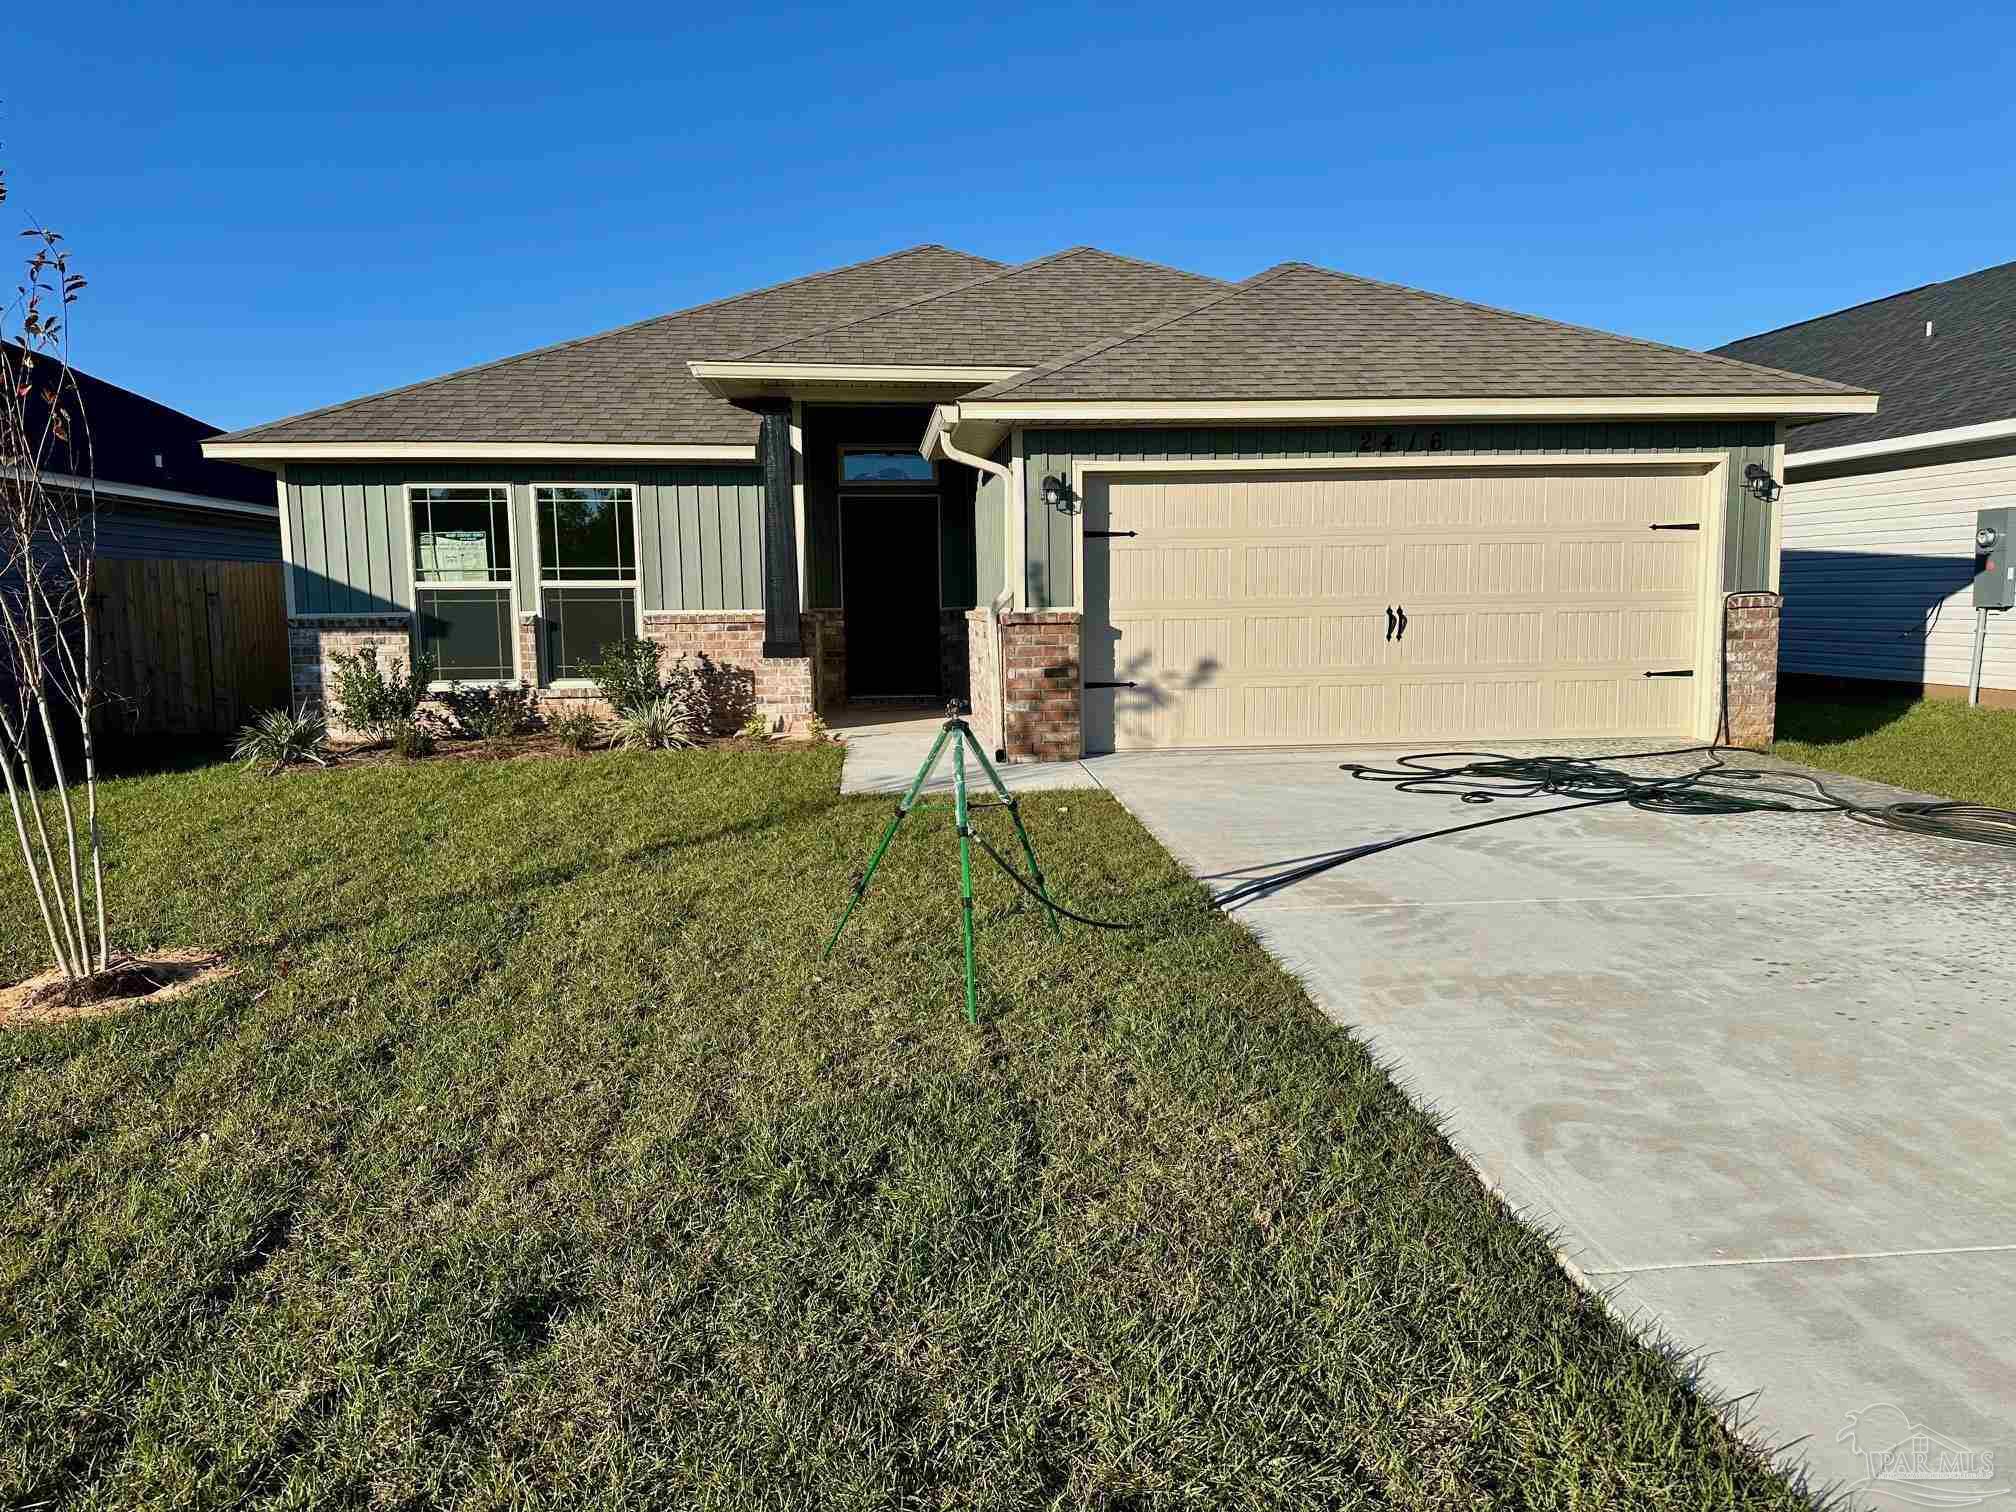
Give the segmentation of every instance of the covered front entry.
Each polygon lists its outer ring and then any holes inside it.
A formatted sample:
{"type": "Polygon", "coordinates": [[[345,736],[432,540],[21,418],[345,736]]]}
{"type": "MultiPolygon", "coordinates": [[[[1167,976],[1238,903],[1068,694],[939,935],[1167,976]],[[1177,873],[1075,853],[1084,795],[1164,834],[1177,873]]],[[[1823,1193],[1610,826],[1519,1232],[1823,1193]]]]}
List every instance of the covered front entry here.
{"type": "Polygon", "coordinates": [[[1708,719],[1704,601],[1716,518],[1707,462],[1483,465],[1439,459],[1440,465],[1242,473],[1127,471],[1088,475],[1085,495],[1087,750],[1575,736],[1690,736],[1708,719]]]}
{"type": "Polygon", "coordinates": [[[940,617],[940,500],[934,493],[842,494],[840,498],[841,548],[849,696],[853,699],[935,697],[941,694],[940,617]]]}

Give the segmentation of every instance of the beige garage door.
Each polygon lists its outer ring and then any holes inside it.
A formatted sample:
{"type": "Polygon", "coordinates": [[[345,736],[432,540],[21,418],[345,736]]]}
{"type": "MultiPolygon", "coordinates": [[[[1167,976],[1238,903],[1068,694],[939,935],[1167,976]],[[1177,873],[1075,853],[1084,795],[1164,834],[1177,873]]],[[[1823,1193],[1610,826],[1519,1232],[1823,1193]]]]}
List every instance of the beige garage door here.
{"type": "Polygon", "coordinates": [[[1133,682],[1136,686],[1086,692],[1087,742],[1092,750],[1360,741],[1456,741],[1549,736],[1688,736],[1696,727],[1697,678],[1667,674],[1697,671],[1705,487],[1702,468],[1560,468],[1352,471],[1321,474],[1095,474],[1086,491],[1087,681],[1133,682]]]}

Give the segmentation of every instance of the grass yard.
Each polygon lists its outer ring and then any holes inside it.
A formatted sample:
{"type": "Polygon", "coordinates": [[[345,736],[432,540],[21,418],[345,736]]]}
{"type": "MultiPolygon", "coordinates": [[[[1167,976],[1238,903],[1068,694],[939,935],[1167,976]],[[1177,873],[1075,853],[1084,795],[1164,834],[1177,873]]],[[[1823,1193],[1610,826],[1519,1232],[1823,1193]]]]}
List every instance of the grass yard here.
{"type": "MultiPolygon", "coordinates": [[[[910,823],[832,967],[816,950],[890,805],[836,797],[837,750],[817,749],[378,767],[259,780],[222,767],[118,781],[107,792],[117,900],[129,944],[228,947],[240,975],[152,1010],[0,1035],[0,1502],[10,1506],[1207,1507],[1801,1507],[1805,1501],[1729,1434],[1666,1357],[1635,1342],[1555,1268],[1546,1241],[1508,1218],[1352,1038],[1319,1022],[1301,993],[1104,794],[1035,794],[1027,809],[1048,870],[1068,902],[1146,926],[1119,936],[1073,928],[1060,948],[992,869],[980,884],[987,1023],[975,1032],[959,1015],[954,851],[943,815],[910,823]]],[[[11,871],[0,886],[0,981],[38,966],[27,891],[11,871]]]]}
{"type": "Polygon", "coordinates": [[[1826,700],[1787,696],[1780,700],[1775,754],[1791,761],[1968,802],[2016,810],[2016,711],[1975,708],[1951,700],[1826,700]]]}

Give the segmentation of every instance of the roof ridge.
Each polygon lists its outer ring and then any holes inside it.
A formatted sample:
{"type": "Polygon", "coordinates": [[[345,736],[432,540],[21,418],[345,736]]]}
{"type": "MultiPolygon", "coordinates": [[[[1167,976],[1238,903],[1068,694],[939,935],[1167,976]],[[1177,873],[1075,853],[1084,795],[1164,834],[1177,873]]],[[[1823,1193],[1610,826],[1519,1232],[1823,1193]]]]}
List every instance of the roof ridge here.
{"type": "Polygon", "coordinates": [[[1590,335],[1649,349],[1760,372],[1789,377],[1851,393],[1868,392],[1849,385],[1705,351],[1670,344],[1499,307],[1415,287],[1367,277],[1309,263],[1289,264],[1344,281],[1414,295],[1457,307],[1584,335],[1590,335]]]}
{"type": "Polygon", "coordinates": [[[1148,322],[1042,364],[1036,365],[1013,377],[979,389],[964,397],[979,400],[994,398],[1042,378],[1051,376],[1108,351],[1248,292],[1304,264],[1284,262],[1263,270],[1242,281],[1228,285],[1207,299],[1157,317],[1148,322]]]}
{"type": "Polygon", "coordinates": [[[778,292],[840,274],[855,272],[923,252],[936,251],[990,263],[995,261],[937,243],[922,243],[873,257],[641,319],[582,336],[548,344],[477,363],[439,375],[278,418],[210,439],[237,440],[278,426],[337,413],[362,404],[411,393],[474,374],[631,332],[656,324],[730,306],[747,299],[778,292]]]}
{"type": "Polygon", "coordinates": [[[1084,246],[1074,246],[1019,263],[997,265],[988,272],[966,281],[878,308],[853,318],[738,351],[716,360],[727,361],[744,360],[778,348],[844,329],[928,302],[944,295],[960,292],[1092,249],[1084,246]]]}
{"type": "Polygon", "coordinates": [[[1993,264],[1948,278],[1931,280],[1923,284],[1869,299],[1736,338],[1721,345],[1729,346],[1785,332],[1895,300],[1904,298],[1987,274],[2016,269],[2016,259],[2002,264],[1993,264]]]}
{"type": "Polygon", "coordinates": [[[727,355],[722,361],[745,360],[795,344],[842,331],[1040,267],[1090,253],[1136,266],[1222,284],[1224,281],[1176,267],[1135,258],[1089,244],[1079,244],[1017,264],[1005,264],[972,279],[873,310],[856,317],[727,355]]]}

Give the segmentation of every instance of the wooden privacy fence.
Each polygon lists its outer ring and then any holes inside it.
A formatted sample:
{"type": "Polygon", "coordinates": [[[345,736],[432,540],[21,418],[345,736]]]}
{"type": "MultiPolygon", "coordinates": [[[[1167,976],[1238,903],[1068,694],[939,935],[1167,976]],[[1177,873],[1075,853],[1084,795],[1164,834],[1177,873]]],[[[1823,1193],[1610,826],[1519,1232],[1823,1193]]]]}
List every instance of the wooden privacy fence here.
{"type": "Polygon", "coordinates": [[[229,735],[262,711],[288,703],[291,682],[280,563],[161,559],[99,560],[97,564],[97,626],[104,688],[112,697],[104,722],[107,732],[229,735]]]}

